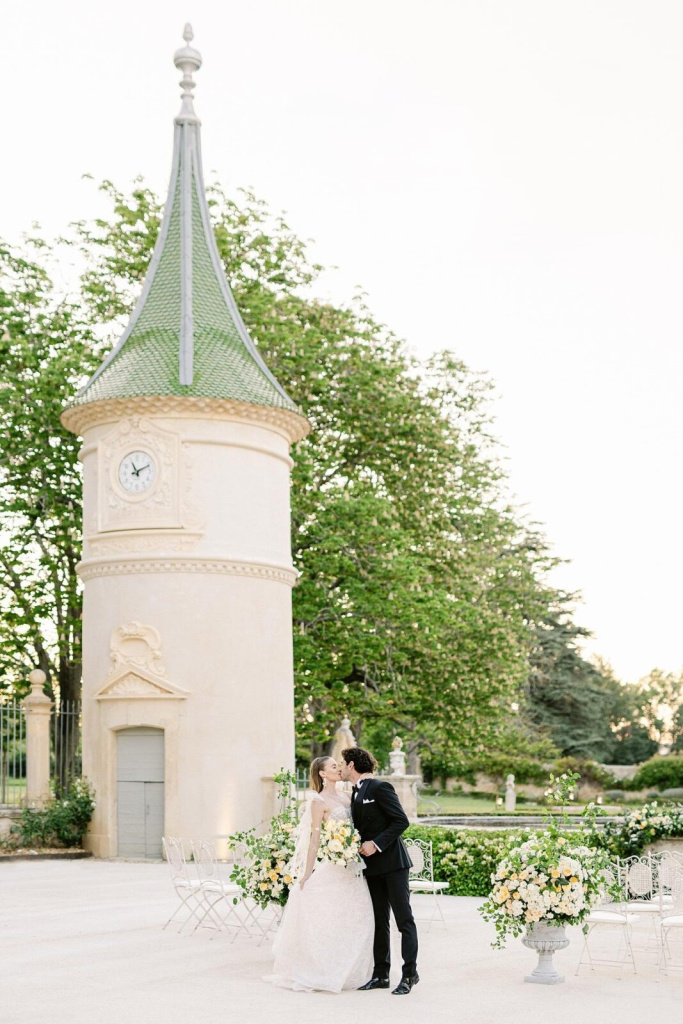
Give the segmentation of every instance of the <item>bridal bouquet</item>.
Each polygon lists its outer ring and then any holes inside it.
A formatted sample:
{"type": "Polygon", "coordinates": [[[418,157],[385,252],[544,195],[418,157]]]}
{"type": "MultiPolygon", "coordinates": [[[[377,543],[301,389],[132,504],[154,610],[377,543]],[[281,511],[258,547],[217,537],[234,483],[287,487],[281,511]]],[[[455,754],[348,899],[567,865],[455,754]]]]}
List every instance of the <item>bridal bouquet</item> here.
{"type": "Polygon", "coordinates": [[[345,867],[354,863],[360,863],[359,851],[361,844],[360,834],[351,824],[328,819],[322,822],[318,856],[318,860],[325,860],[337,865],[345,867]]]}

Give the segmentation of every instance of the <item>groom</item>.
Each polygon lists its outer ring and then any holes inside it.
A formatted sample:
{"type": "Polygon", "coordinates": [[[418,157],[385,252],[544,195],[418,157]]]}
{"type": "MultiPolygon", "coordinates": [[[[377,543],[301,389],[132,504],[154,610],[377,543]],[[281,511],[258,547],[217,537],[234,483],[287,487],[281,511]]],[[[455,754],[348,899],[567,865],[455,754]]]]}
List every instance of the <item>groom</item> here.
{"type": "Polygon", "coordinates": [[[365,862],[365,874],[373,905],[375,924],[373,976],[360,990],[389,988],[390,958],[390,910],[392,910],[402,939],[403,968],[401,981],[392,994],[408,994],[419,980],[417,969],[417,931],[410,905],[409,872],[412,863],[400,835],[410,825],[391,783],[373,777],[377,764],[372,754],[362,748],[354,747],[342,751],[341,775],[343,780],[353,782],[351,810],[354,825],[360,834],[362,842],[360,852],[365,862]]]}

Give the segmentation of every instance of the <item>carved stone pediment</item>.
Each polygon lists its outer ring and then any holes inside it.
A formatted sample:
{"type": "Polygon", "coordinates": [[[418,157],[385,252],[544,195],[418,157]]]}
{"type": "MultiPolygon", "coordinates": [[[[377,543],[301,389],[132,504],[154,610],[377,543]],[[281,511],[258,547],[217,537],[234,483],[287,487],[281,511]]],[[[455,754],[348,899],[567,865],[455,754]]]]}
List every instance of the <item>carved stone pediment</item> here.
{"type": "Polygon", "coordinates": [[[95,700],[110,700],[123,699],[127,700],[154,699],[185,699],[189,696],[188,692],[142,668],[128,665],[124,665],[114,671],[95,695],[95,700]]]}

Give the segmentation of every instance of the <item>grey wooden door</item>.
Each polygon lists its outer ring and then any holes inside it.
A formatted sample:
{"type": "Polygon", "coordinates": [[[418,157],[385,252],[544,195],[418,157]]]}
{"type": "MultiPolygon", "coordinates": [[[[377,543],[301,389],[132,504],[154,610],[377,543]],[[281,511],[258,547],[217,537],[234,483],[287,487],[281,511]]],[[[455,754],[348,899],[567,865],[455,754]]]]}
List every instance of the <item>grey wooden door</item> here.
{"type": "Polygon", "coordinates": [[[147,728],[135,728],[121,731],[117,734],[117,806],[118,856],[160,858],[162,854],[162,838],[164,826],[164,735],[163,730],[147,728]]]}

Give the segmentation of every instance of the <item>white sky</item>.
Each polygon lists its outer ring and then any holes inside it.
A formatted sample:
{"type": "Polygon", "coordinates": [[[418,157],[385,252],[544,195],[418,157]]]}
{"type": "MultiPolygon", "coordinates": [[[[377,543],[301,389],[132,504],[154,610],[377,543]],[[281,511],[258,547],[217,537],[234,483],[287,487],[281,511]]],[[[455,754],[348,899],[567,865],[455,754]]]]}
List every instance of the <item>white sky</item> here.
{"type": "Polygon", "coordinates": [[[302,236],[315,238],[317,258],[340,269],[325,281],[332,298],[346,298],[362,284],[374,312],[421,355],[450,346],[474,368],[488,370],[498,386],[497,431],[507,448],[513,491],[545,528],[558,554],[571,560],[557,581],[585,595],[577,618],[597,634],[591,648],[609,659],[623,679],[635,679],[656,665],[676,671],[683,662],[681,635],[681,429],[683,228],[683,5],[677,0],[420,0],[251,0],[243,4],[187,0],[119,0],[110,6],[76,0],[23,0],[3,10],[4,145],[0,161],[0,234],[14,240],[36,220],[48,234],[103,208],[83,171],[125,186],[136,173],[164,191],[170,167],[172,120],[179,107],[178,73],[171,63],[187,19],[205,63],[197,77],[197,109],[203,121],[204,164],[229,188],[251,184],[302,236]]]}

